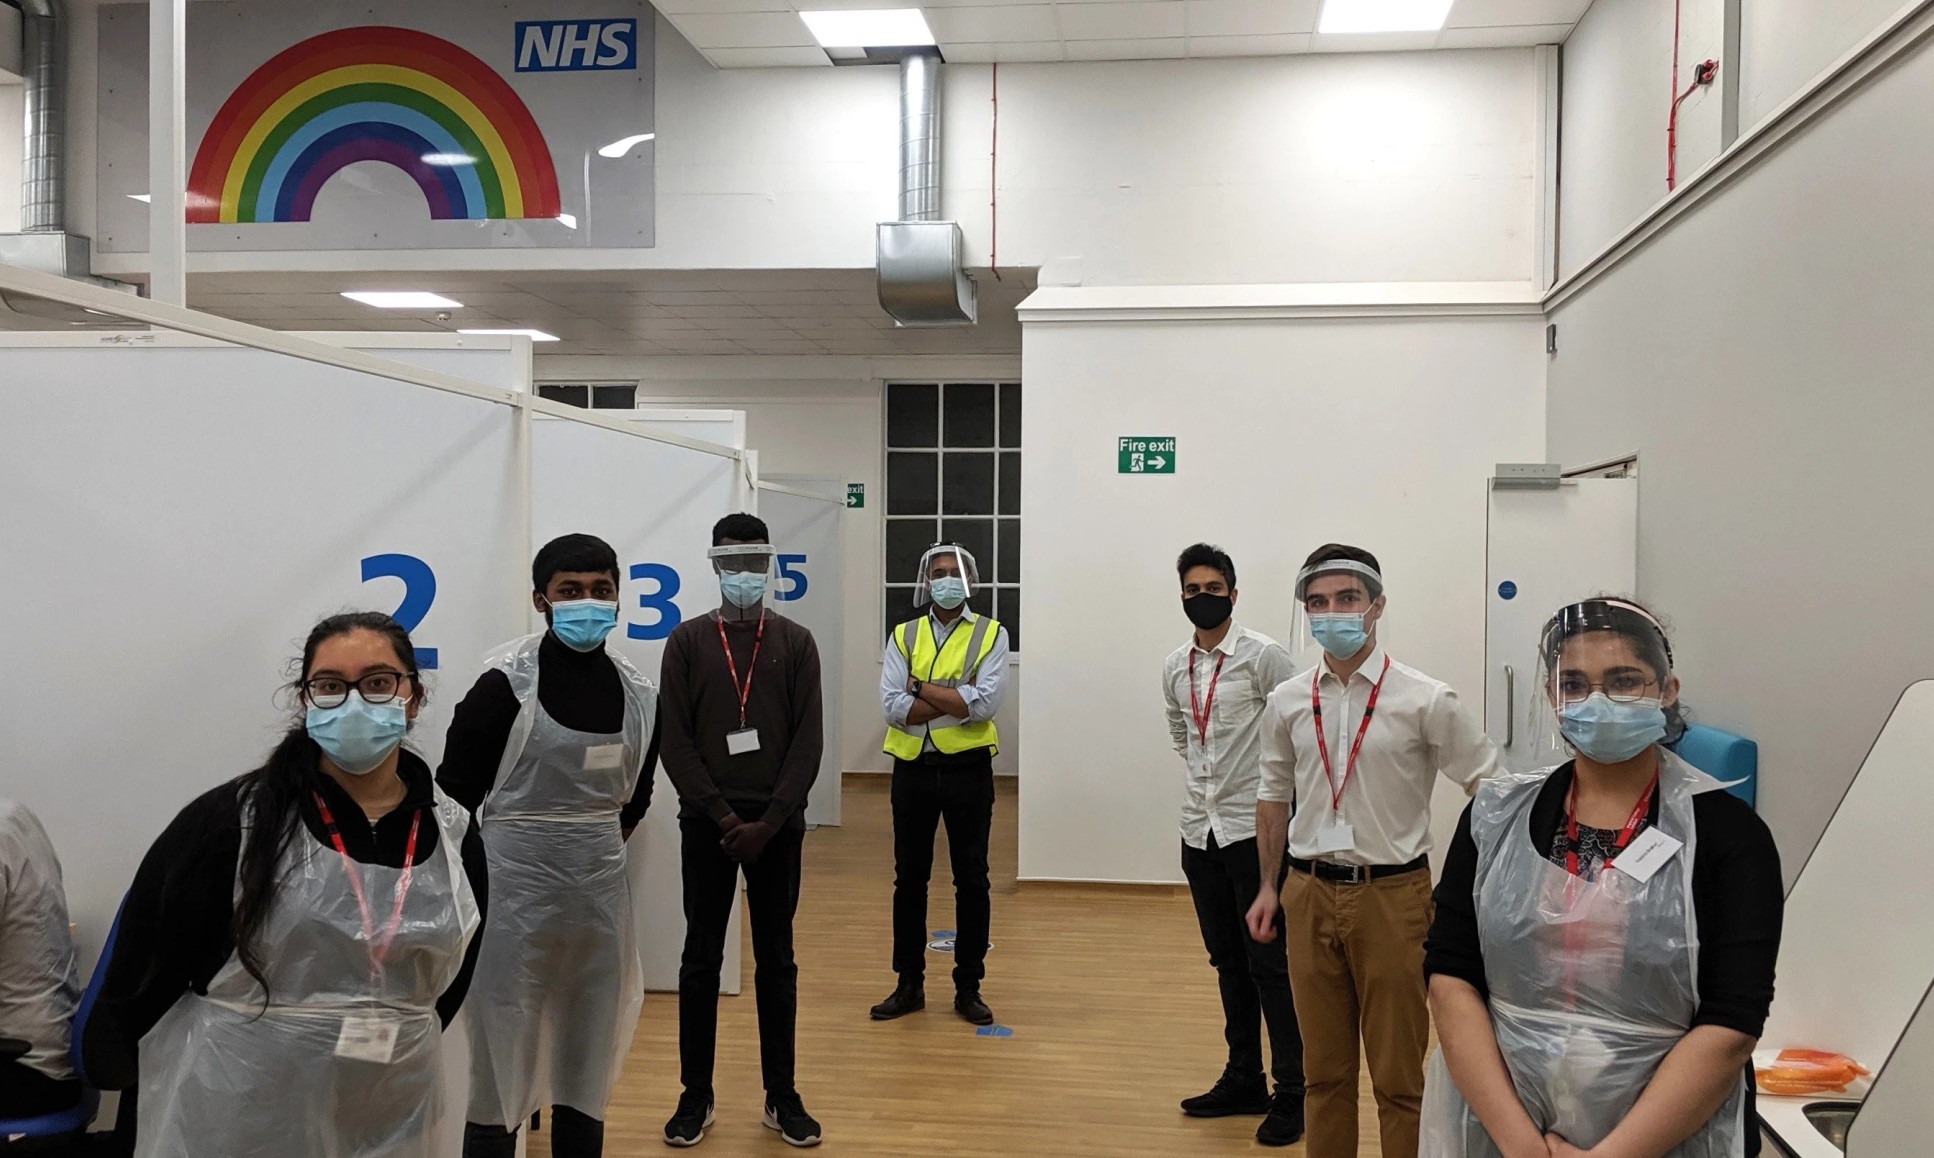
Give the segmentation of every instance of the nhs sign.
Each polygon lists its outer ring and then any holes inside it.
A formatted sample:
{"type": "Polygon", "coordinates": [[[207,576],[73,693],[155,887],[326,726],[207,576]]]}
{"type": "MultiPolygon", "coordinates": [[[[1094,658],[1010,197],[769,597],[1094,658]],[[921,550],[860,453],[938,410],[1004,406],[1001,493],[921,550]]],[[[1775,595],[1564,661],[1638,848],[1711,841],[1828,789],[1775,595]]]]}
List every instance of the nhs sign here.
{"type": "Polygon", "coordinates": [[[637,68],[637,19],[521,21],[515,23],[515,72],[608,70],[633,70],[637,68]]]}

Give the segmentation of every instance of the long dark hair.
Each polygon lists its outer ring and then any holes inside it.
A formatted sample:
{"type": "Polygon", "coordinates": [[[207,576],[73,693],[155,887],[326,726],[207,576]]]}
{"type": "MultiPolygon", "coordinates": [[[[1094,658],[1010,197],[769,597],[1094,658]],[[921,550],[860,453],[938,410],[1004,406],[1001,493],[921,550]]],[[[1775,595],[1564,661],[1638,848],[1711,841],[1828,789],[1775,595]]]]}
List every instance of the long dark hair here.
{"type": "MultiPolygon", "coordinates": [[[[269,986],[260,957],[258,939],[280,888],[279,865],[299,825],[302,794],[313,791],[321,752],[299,717],[260,767],[244,775],[236,782],[249,816],[239,866],[239,889],[233,908],[231,934],[240,965],[268,994],[269,986]]],[[[412,699],[421,704],[424,694],[409,633],[389,615],[375,612],[350,612],[331,616],[318,623],[309,633],[289,687],[300,706],[302,683],[308,678],[319,647],[327,641],[362,629],[387,637],[409,678],[412,699]]]]}

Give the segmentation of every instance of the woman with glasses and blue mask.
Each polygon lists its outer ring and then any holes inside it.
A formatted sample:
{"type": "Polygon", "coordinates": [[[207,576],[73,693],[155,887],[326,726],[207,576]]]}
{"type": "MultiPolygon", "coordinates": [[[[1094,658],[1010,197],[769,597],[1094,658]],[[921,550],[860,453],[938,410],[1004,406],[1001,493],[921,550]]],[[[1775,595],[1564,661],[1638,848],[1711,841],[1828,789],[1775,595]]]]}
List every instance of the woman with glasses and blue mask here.
{"type": "Polygon", "coordinates": [[[1595,598],[1562,609],[1547,623],[1540,642],[1546,693],[1538,707],[1540,742],[1573,758],[1541,771],[1499,777],[1482,786],[1460,822],[1438,890],[1426,964],[1441,1049],[1429,1072],[1421,1154],[1434,1158],[1569,1158],[1582,1153],[1617,1158],[1735,1158],[1760,1152],[1748,1064],[1771,1003],[1783,908],[1782,879],[1775,842],[1751,808],[1663,746],[1683,731],[1680,688],[1666,631],[1657,617],[1631,599],[1595,598]]]}
{"type": "Polygon", "coordinates": [[[350,612],[323,620],[308,636],[293,689],[303,714],[260,767],[194,800],[167,828],[143,860],[125,902],[104,988],[84,1032],[88,1077],[103,1089],[139,1088],[134,1153],[142,1158],[245,1156],[427,1158],[437,1152],[442,1031],[465,998],[486,891],[483,849],[468,814],[438,790],[424,761],[401,745],[425,698],[409,636],[389,615],[350,612]]]}
{"type": "Polygon", "coordinates": [[[533,606],[545,616],[547,630],[510,642],[486,661],[487,669],[457,709],[447,739],[438,784],[481,818],[493,892],[492,912],[485,926],[470,1014],[471,1081],[464,1149],[465,1158],[513,1158],[519,1126],[544,1105],[552,1106],[551,1150],[559,1158],[595,1158],[602,1153],[606,1107],[642,1005],[643,989],[625,842],[648,808],[655,757],[657,689],[643,673],[605,643],[617,624],[620,567],[614,549],[597,537],[574,533],[551,541],[538,552],[532,566],[533,606]]]}

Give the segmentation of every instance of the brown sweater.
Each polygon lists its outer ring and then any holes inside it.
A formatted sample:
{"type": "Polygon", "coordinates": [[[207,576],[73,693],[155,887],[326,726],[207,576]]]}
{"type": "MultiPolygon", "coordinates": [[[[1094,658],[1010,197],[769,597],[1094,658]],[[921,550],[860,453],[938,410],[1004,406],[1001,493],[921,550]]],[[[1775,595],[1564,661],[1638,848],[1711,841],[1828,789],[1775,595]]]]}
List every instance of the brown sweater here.
{"type": "MultiPolygon", "coordinates": [[[[766,611],[764,636],[746,708],[745,726],[758,729],[759,750],[730,756],[726,736],[740,728],[738,697],[719,637],[719,617],[716,611],[680,624],[667,639],[661,670],[661,759],[681,801],[681,816],[703,816],[717,823],[735,812],[744,821],[764,820],[777,826],[803,828],[806,797],[818,774],[823,750],[822,685],[818,650],[810,630],[774,612],[766,611]]],[[[758,620],[724,624],[741,681],[745,678],[754,648],[758,620]]]]}

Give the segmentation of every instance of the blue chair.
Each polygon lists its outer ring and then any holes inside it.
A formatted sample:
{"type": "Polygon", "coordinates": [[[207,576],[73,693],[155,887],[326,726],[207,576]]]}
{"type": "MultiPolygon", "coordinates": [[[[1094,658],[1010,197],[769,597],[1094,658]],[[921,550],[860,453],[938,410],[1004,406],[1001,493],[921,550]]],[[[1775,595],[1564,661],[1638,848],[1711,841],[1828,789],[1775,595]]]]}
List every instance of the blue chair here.
{"type": "Polygon", "coordinates": [[[72,1023],[70,1052],[71,1064],[77,1074],[82,1074],[83,1094],[79,1104],[66,1110],[31,1118],[11,1119],[0,1118],[0,1138],[27,1138],[51,1141],[67,1137],[79,1138],[92,1123],[99,1107],[100,1092],[86,1083],[83,1053],[84,1027],[98,999],[117,940],[121,914],[118,909],[99,959],[79,1003],[72,1023]]]}
{"type": "Polygon", "coordinates": [[[1727,790],[1751,806],[1756,806],[1756,791],[1758,751],[1756,742],[1721,729],[1699,724],[1690,724],[1679,741],[1670,747],[1684,760],[1729,786],[1727,790]]]}

